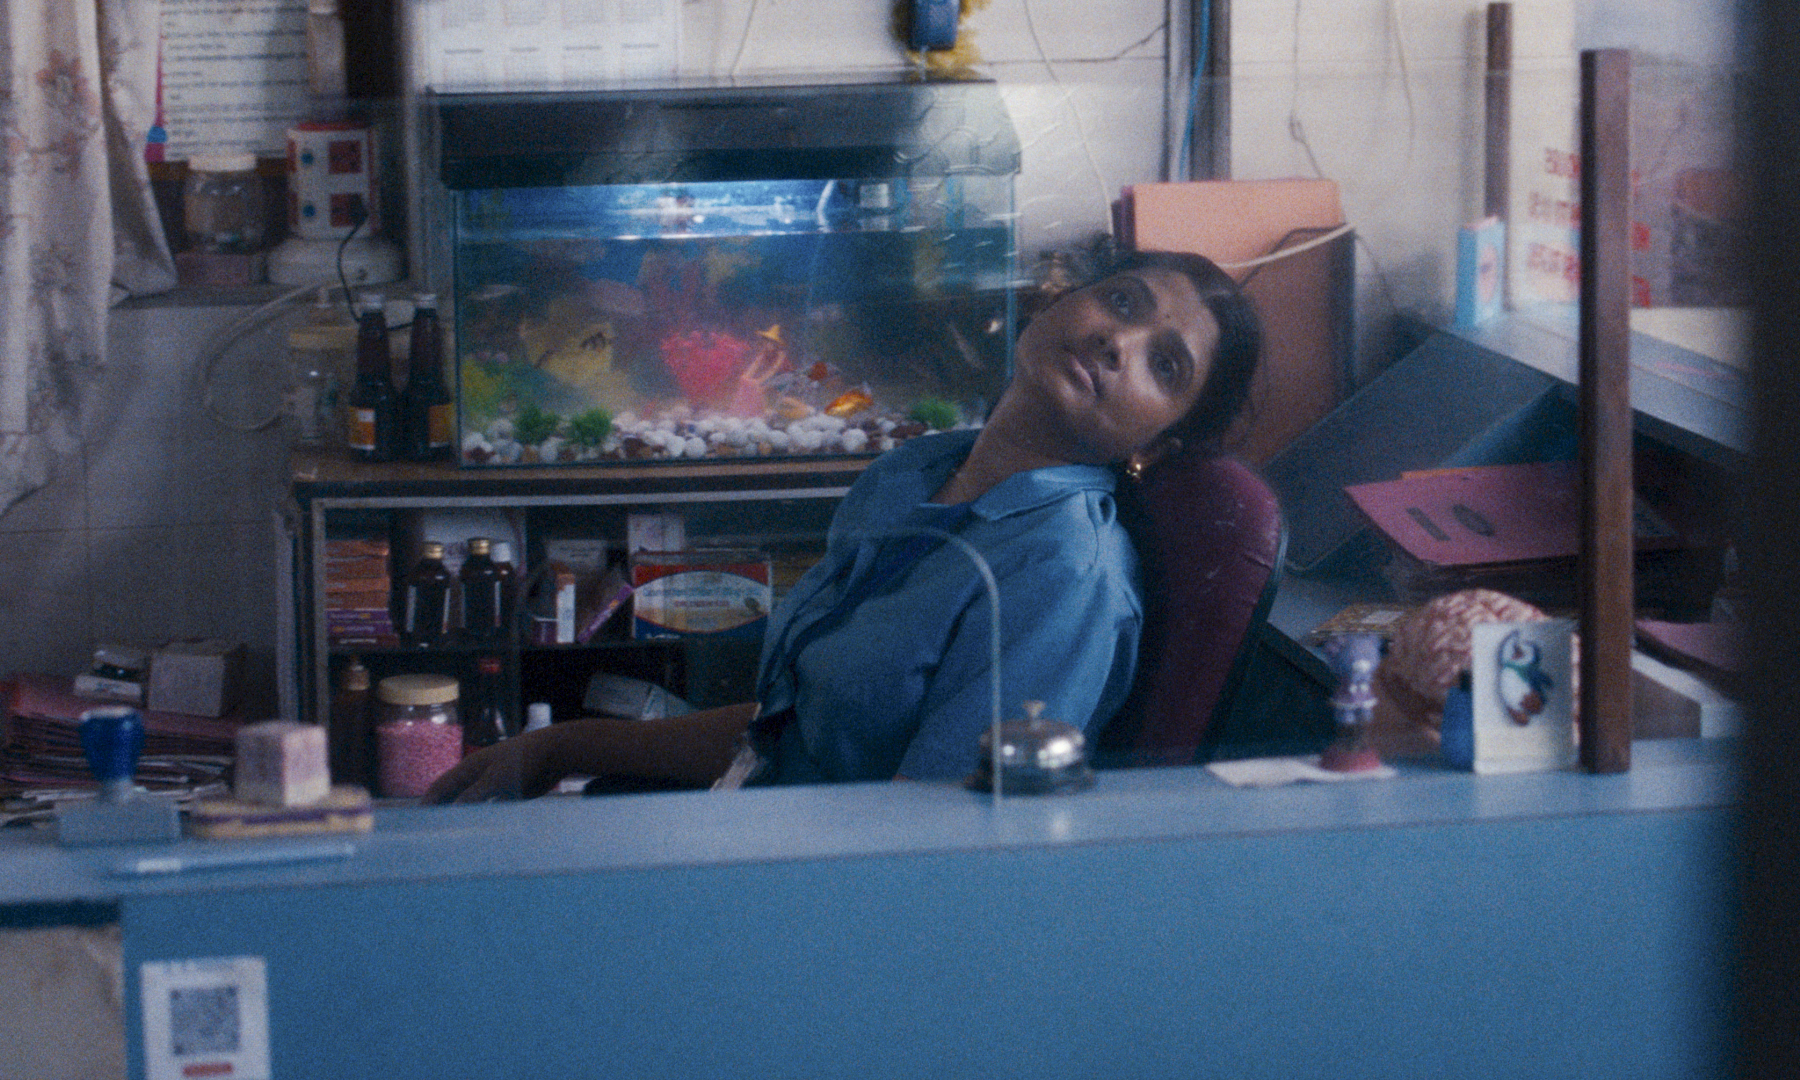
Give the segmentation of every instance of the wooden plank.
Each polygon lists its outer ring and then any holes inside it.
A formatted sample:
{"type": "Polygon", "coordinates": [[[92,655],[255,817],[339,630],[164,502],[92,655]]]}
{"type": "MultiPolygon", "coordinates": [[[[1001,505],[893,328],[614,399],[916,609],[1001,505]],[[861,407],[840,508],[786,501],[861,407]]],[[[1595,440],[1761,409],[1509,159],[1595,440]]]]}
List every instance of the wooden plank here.
{"type": "Polygon", "coordinates": [[[1629,53],[1622,49],[1600,49],[1581,53],[1581,190],[1579,382],[1582,489],[1580,717],[1581,761],[1590,772],[1611,773],[1629,770],[1631,746],[1631,649],[1633,633],[1632,427],[1629,363],[1629,222],[1630,218],[1629,53]]]}
{"type": "Polygon", "coordinates": [[[1485,140],[1484,168],[1485,214],[1503,219],[1508,216],[1511,122],[1512,9],[1511,2],[1497,2],[1486,5],[1485,140]]]}

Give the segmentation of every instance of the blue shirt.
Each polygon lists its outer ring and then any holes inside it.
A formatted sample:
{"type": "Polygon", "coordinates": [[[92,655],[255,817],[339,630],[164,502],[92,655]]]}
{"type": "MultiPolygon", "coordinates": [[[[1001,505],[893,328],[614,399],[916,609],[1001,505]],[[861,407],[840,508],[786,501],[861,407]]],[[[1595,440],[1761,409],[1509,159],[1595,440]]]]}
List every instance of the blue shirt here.
{"type": "Polygon", "coordinates": [[[853,486],[833,517],[826,554],[773,612],[764,644],[758,686],[763,716],[793,708],[794,718],[781,733],[773,776],[779,782],[962,778],[975,770],[981,735],[992,722],[990,603],[977,568],[956,543],[879,536],[885,531],[935,527],[962,538],[985,558],[999,586],[1003,717],[1018,718],[1025,700],[1045,701],[1044,716],[1080,725],[1092,735],[1118,711],[1130,689],[1143,617],[1133,549],[1115,514],[1113,472],[1094,466],[1061,466],[1014,474],[965,507],[928,502],[966,457],[977,433],[965,431],[916,438],[877,459],[853,486]]]}

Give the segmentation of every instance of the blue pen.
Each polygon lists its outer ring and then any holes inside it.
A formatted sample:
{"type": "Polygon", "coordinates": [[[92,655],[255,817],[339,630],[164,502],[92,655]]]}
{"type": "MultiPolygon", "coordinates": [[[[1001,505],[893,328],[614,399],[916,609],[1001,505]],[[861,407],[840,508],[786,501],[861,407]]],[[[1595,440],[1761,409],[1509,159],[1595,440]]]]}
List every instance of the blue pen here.
{"type": "Polygon", "coordinates": [[[321,860],[347,857],[355,853],[355,844],[339,840],[244,848],[197,851],[180,854],[148,856],[128,859],[114,865],[111,872],[120,876],[138,876],[177,873],[193,870],[234,868],[321,860]]]}

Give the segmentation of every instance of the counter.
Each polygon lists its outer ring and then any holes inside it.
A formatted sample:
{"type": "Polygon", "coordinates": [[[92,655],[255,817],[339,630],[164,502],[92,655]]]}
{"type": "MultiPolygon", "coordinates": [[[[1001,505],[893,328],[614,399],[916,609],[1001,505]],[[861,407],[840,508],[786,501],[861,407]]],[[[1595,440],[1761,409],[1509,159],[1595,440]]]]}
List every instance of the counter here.
{"type": "Polygon", "coordinates": [[[1397,779],[1263,790],[1231,789],[1200,768],[1104,773],[1095,789],[1073,797],[989,802],[960,788],[908,783],[578,799],[473,807],[385,809],[349,860],[135,878],[107,873],[130,850],[61,850],[35,834],[0,837],[0,911],[13,926],[114,904],[122,933],[130,1075],[144,1070],[137,976],[144,962],[253,955],[266,960],[273,1074],[285,1080],[351,1076],[1180,1076],[1690,1076],[1723,1072],[1724,921],[1730,899],[1723,855],[1736,789],[1729,742],[1640,742],[1628,774],[1482,777],[1411,765],[1397,779]]]}

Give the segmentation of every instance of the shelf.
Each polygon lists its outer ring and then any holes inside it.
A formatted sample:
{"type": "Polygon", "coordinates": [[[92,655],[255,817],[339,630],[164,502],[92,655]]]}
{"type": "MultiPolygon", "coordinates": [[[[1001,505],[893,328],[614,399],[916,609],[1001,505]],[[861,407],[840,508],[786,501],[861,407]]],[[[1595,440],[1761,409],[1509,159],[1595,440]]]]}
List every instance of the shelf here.
{"type": "Polygon", "coordinates": [[[653,502],[674,502],[729,498],[770,498],[783,489],[810,489],[848,486],[874,458],[844,455],[822,458],[622,462],[616,464],[462,468],[446,463],[362,463],[340,452],[297,449],[290,455],[293,492],[299,501],[327,500],[336,506],[385,506],[430,505],[448,500],[458,505],[559,505],[614,499],[622,495],[658,496],[653,502]]]}
{"type": "Polygon", "coordinates": [[[588,643],[534,644],[519,636],[492,642],[451,641],[436,646],[332,644],[328,639],[322,602],[326,586],[323,553],[327,539],[345,529],[372,528],[386,535],[396,520],[421,511],[520,510],[537,527],[577,526],[621,549],[631,512],[677,509],[687,518],[689,541],[752,539],[780,561],[793,546],[821,544],[831,510],[872,458],[844,456],[815,458],[676,461],[473,469],[446,463],[362,463],[338,452],[297,449],[290,458],[295,540],[293,624],[283,636],[292,648],[294,712],[305,720],[329,716],[332,671],[353,656],[386,671],[410,666],[448,672],[468,667],[479,654],[503,655],[515,690],[536,685],[566,716],[579,707],[587,677],[597,667],[658,681],[703,706],[744,699],[757,643],[680,639],[639,640],[621,637],[619,627],[588,643]]]}

